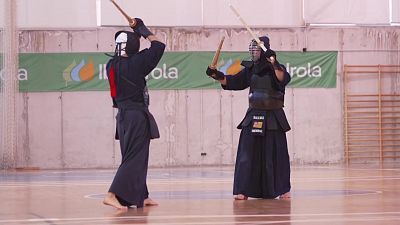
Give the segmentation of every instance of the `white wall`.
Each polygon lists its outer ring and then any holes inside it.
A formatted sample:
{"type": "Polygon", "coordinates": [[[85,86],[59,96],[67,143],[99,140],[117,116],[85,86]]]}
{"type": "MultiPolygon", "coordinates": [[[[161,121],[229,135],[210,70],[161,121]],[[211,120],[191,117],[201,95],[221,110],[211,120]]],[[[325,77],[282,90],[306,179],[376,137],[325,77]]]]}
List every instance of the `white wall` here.
{"type": "MultiPolygon", "coordinates": [[[[304,46],[310,51],[328,50],[339,51],[338,62],[337,87],[328,89],[320,88],[288,88],[285,100],[285,108],[292,130],[287,133],[290,158],[295,163],[335,163],[342,162],[344,149],[343,136],[342,69],[344,64],[400,64],[400,30],[393,27],[356,27],[354,28],[285,28],[256,29],[255,33],[266,33],[270,35],[272,48],[279,51],[300,51],[304,46]]],[[[109,167],[118,166],[120,156],[118,142],[113,142],[114,122],[115,113],[111,107],[108,92],[54,92],[50,93],[30,93],[20,94],[19,117],[18,166],[37,166],[43,168],[109,167]]],[[[150,90],[152,104],[150,108],[160,126],[161,138],[151,142],[150,167],[234,164],[239,135],[236,125],[240,122],[247,108],[247,90],[235,92],[218,90],[150,90]],[[201,157],[202,151],[208,154],[201,157]]],[[[23,31],[20,35],[21,52],[74,52],[79,50],[106,52],[110,51],[114,32],[120,28],[109,27],[91,31],[72,31],[68,30],[48,31],[23,31]]],[[[189,28],[174,29],[166,28],[151,28],[167,45],[167,51],[213,51],[222,34],[227,36],[224,47],[224,51],[241,51],[247,48],[251,35],[243,29],[189,28]]]]}
{"type": "Polygon", "coordinates": [[[0,0],[0,30],[3,29],[4,25],[4,19],[5,11],[4,13],[5,7],[5,0],[0,0]]]}
{"type": "Polygon", "coordinates": [[[305,19],[306,23],[323,23],[328,24],[332,23],[365,24],[388,24],[390,21],[390,14],[389,1],[363,0],[334,0],[336,1],[328,0],[305,0],[305,19]]]}
{"type": "MultiPolygon", "coordinates": [[[[247,23],[253,27],[301,27],[308,23],[345,23],[368,24],[390,24],[392,14],[392,22],[400,22],[400,0],[353,0],[349,1],[345,0],[252,0],[248,1],[236,0],[143,0],[116,0],[129,15],[142,18],[148,26],[185,27],[197,26],[204,27],[243,27],[229,7],[229,3],[235,6],[247,23]],[[390,2],[392,2],[392,12],[390,12],[390,2]]],[[[18,26],[23,29],[46,29],[67,28],[71,29],[96,28],[98,23],[104,26],[127,26],[127,22],[109,0],[16,0],[18,8],[18,26]]],[[[0,15],[0,25],[4,22],[0,15]]],[[[1,7],[5,0],[0,0],[1,7]]]]}
{"type": "MultiPolygon", "coordinates": [[[[115,1],[132,17],[138,17],[143,19],[147,25],[166,26],[202,26],[202,1],[197,0],[193,1],[181,0],[165,0],[161,1],[153,0],[142,1],[138,0],[122,1],[115,1]]],[[[105,26],[115,26],[117,25],[124,26],[128,25],[125,19],[122,15],[109,0],[101,0],[101,24],[105,26]]]]}
{"type": "MultiPolygon", "coordinates": [[[[305,47],[310,51],[328,50],[339,51],[338,64],[337,87],[332,89],[299,89],[289,88],[286,95],[285,110],[292,128],[287,134],[291,160],[298,163],[337,163],[343,160],[343,139],[342,68],[344,64],[400,64],[400,30],[396,27],[370,26],[359,26],[351,28],[329,28],[303,27],[301,0],[268,1],[262,0],[247,1],[231,0],[248,23],[259,28],[254,30],[256,34],[268,34],[271,38],[271,47],[278,51],[300,51],[305,47]],[[264,17],[262,5],[269,3],[269,15],[264,17]]],[[[108,92],[52,92],[48,93],[20,93],[18,101],[18,136],[17,167],[36,166],[42,168],[104,168],[118,166],[120,157],[118,142],[113,141],[115,111],[110,107],[108,92]]],[[[150,92],[152,100],[151,110],[160,126],[161,138],[152,142],[151,147],[150,166],[220,165],[234,163],[239,135],[236,125],[240,122],[247,108],[247,91],[235,92],[216,90],[160,90],[150,92]]],[[[122,26],[126,26],[124,19],[107,0],[70,0],[18,0],[18,17],[20,27],[25,28],[20,33],[20,52],[110,52],[113,48],[113,34],[122,26]],[[101,2],[102,24],[112,26],[89,29],[96,27],[96,2],[101,2]]],[[[151,28],[167,45],[167,51],[214,51],[222,35],[226,36],[224,51],[245,51],[252,37],[241,25],[226,5],[226,1],[218,0],[173,0],[157,1],[117,0],[131,15],[142,17],[151,28]],[[157,10],[152,9],[158,4],[157,10]]],[[[388,23],[389,13],[386,9],[387,1],[345,1],[305,0],[307,23],[336,23],[343,22],[366,23],[388,23]]],[[[399,18],[399,0],[393,0],[393,18],[399,18]]]]}
{"type": "MultiPolygon", "coordinates": [[[[247,1],[233,0],[229,1],[225,0],[198,0],[194,1],[180,0],[166,0],[162,1],[154,0],[149,0],[145,2],[138,0],[122,0],[117,1],[126,12],[133,17],[143,18],[149,26],[242,26],[242,25],[230,8],[229,4],[233,5],[250,26],[299,26],[303,25],[302,18],[302,13],[301,0],[284,0],[280,1],[266,0],[257,0],[247,1]]],[[[127,25],[125,20],[108,0],[102,0],[102,25],[108,26],[127,25]]]]}
{"type": "Polygon", "coordinates": [[[18,27],[23,28],[43,28],[47,29],[63,27],[64,28],[79,28],[96,27],[96,4],[95,0],[67,0],[69,1],[61,0],[17,0],[18,27]]]}
{"type": "Polygon", "coordinates": [[[249,1],[233,0],[229,1],[225,0],[204,0],[204,7],[203,11],[204,21],[204,26],[243,26],[237,17],[229,7],[229,3],[232,4],[249,26],[255,27],[259,26],[264,27],[272,27],[276,26],[283,27],[298,27],[304,25],[302,17],[302,7],[301,0],[283,0],[279,1],[271,0],[255,0],[249,1]]]}
{"type": "Polygon", "coordinates": [[[392,22],[395,23],[400,24],[400,0],[392,0],[392,22]]]}

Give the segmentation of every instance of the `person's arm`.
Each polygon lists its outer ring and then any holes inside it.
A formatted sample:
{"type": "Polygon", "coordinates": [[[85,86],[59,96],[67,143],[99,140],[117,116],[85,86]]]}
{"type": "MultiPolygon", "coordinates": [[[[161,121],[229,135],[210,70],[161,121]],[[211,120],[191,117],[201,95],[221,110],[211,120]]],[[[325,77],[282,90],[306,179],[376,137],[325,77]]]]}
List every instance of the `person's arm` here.
{"type": "Polygon", "coordinates": [[[220,71],[216,69],[212,69],[209,67],[207,67],[206,74],[210,77],[218,81],[221,85],[224,90],[241,90],[246,89],[249,85],[247,79],[247,69],[245,68],[241,70],[241,71],[234,75],[230,75],[226,76],[225,74],[220,71]]]}
{"type": "Polygon", "coordinates": [[[130,23],[131,28],[137,33],[149,41],[151,44],[150,48],[143,51],[142,54],[142,60],[144,61],[142,67],[146,75],[152,71],[157,65],[161,58],[164,52],[165,48],[165,44],[163,43],[151,32],[140,18],[135,18],[133,19],[134,23],[130,23]]]}
{"type": "Polygon", "coordinates": [[[279,86],[282,88],[283,88],[290,82],[291,78],[290,74],[287,71],[284,65],[281,65],[275,58],[271,58],[271,62],[273,66],[275,73],[277,81],[279,82],[279,86]]]}
{"type": "Polygon", "coordinates": [[[209,77],[214,79],[214,80],[218,81],[222,84],[225,84],[226,86],[226,78],[224,73],[220,71],[215,68],[211,68],[209,65],[206,70],[207,77],[208,75],[209,77]]]}
{"type": "Polygon", "coordinates": [[[282,77],[283,79],[278,81],[280,81],[280,83],[281,87],[284,88],[291,80],[291,76],[287,71],[285,66],[281,64],[280,63],[280,67],[283,74],[282,73],[282,77]]]}
{"type": "Polygon", "coordinates": [[[150,42],[155,41],[159,41],[160,43],[160,40],[151,32],[140,18],[133,18],[132,20],[133,22],[129,24],[132,29],[137,33],[144,37],[146,39],[150,41],[150,42]]]}
{"type": "Polygon", "coordinates": [[[282,82],[284,79],[285,75],[284,71],[281,67],[281,66],[277,61],[275,57],[271,56],[270,59],[270,61],[273,66],[275,73],[276,76],[279,81],[282,82]]]}
{"type": "Polygon", "coordinates": [[[276,77],[280,82],[284,81],[285,77],[285,71],[279,63],[276,58],[276,54],[274,50],[268,49],[266,53],[267,59],[272,65],[273,68],[275,72],[276,77]]]}
{"type": "Polygon", "coordinates": [[[153,41],[157,41],[162,42],[156,37],[158,36],[152,35],[151,35],[147,37],[147,40],[151,42],[153,41]]]}
{"type": "Polygon", "coordinates": [[[142,65],[145,73],[147,74],[151,72],[158,64],[162,57],[165,50],[165,44],[159,41],[156,36],[152,35],[151,35],[147,38],[151,43],[151,44],[149,48],[142,51],[141,53],[141,57],[143,60],[144,64],[142,65]]]}
{"type": "MultiPolygon", "coordinates": [[[[287,84],[290,82],[291,78],[290,74],[287,71],[284,65],[277,63],[272,67],[274,67],[275,75],[273,78],[273,79],[276,84],[276,86],[279,90],[284,91],[287,84]]],[[[271,61],[273,61],[272,59],[271,61]]]]}
{"type": "Polygon", "coordinates": [[[222,86],[226,86],[227,84],[227,80],[225,76],[223,80],[219,80],[219,82],[220,82],[222,86]]]}

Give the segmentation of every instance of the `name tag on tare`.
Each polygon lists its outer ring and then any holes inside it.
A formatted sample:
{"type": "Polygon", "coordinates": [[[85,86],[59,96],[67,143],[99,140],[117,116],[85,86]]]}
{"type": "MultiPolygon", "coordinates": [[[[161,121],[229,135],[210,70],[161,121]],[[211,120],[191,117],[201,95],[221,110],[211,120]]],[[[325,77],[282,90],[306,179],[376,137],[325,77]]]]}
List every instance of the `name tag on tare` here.
{"type": "Polygon", "coordinates": [[[252,135],[254,135],[263,136],[265,132],[265,116],[263,115],[254,115],[252,119],[252,123],[251,130],[252,135]]]}

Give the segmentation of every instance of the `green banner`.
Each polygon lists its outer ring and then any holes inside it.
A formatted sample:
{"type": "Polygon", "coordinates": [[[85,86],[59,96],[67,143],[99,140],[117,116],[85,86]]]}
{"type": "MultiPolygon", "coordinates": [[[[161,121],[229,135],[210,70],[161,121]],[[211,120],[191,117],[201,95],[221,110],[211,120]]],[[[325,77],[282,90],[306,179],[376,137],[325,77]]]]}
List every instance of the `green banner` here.
{"type": "MultiPolygon", "coordinates": [[[[76,91],[109,90],[105,67],[109,57],[101,53],[23,53],[19,55],[20,66],[18,73],[18,78],[20,82],[20,91],[25,92],[60,91],[76,91]]],[[[214,52],[165,52],[158,66],[148,75],[147,80],[150,89],[213,89],[220,88],[219,83],[209,78],[205,74],[205,70],[210,63],[213,57],[214,52]]],[[[336,87],[336,76],[337,52],[277,52],[277,57],[280,63],[284,64],[291,75],[293,79],[288,86],[299,88],[312,88],[316,87],[331,88],[336,87]]],[[[240,61],[249,57],[248,52],[222,52],[220,58],[218,65],[219,70],[227,74],[233,75],[242,69],[240,61]]]]}

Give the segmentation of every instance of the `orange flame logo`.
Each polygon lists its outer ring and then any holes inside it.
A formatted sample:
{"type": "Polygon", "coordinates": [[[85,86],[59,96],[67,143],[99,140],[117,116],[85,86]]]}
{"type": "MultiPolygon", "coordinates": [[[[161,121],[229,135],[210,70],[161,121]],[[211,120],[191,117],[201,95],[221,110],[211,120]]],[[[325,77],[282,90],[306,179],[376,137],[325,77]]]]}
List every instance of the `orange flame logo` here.
{"type": "Polygon", "coordinates": [[[85,60],[83,59],[78,65],[75,60],[63,71],[63,77],[66,83],[66,86],[68,86],[68,82],[74,81],[79,82],[84,81],[88,81],[93,79],[95,74],[95,69],[93,60],[90,59],[88,63],[86,64],[85,60]]]}
{"type": "Polygon", "coordinates": [[[231,59],[229,59],[226,63],[223,61],[220,63],[222,64],[219,68],[220,71],[227,75],[234,75],[241,71],[243,68],[243,66],[241,66],[241,60],[237,59],[235,61],[231,59]]]}

